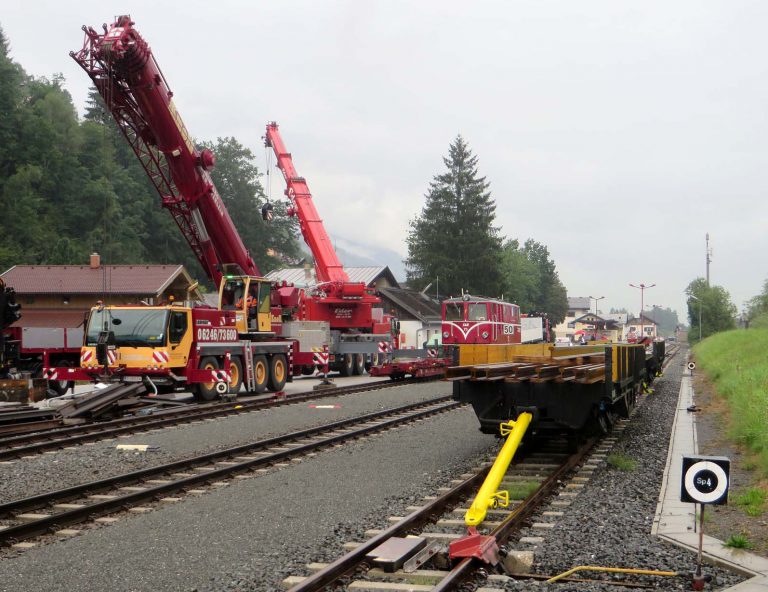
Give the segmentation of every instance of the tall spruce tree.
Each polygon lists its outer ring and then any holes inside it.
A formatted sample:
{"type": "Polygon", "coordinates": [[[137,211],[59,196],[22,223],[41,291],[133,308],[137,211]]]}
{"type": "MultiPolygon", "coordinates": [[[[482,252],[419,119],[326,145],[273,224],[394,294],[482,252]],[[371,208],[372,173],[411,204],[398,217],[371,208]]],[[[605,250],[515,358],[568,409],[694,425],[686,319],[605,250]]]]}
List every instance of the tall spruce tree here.
{"type": "Polygon", "coordinates": [[[422,288],[437,281],[441,294],[458,295],[462,290],[481,295],[498,296],[501,290],[501,239],[498,228],[494,226],[496,206],[489,190],[489,184],[484,177],[478,177],[477,157],[473,155],[464,139],[459,134],[449,148],[449,156],[443,159],[448,170],[431,181],[425,204],[419,216],[411,221],[407,242],[409,254],[406,261],[408,282],[415,288],[422,288]]]}

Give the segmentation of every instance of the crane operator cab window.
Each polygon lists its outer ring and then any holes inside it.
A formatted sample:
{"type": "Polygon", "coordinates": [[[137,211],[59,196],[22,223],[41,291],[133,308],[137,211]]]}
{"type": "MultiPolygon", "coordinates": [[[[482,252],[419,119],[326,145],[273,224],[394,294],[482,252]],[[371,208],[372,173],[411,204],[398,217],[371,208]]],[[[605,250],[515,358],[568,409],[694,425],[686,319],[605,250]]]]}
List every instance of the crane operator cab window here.
{"type": "Polygon", "coordinates": [[[228,279],[223,285],[221,293],[221,304],[220,308],[223,310],[235,310],[240,307],[237,302],[241,301],[244,288],[242,280],[234,280],[228,279]]]}

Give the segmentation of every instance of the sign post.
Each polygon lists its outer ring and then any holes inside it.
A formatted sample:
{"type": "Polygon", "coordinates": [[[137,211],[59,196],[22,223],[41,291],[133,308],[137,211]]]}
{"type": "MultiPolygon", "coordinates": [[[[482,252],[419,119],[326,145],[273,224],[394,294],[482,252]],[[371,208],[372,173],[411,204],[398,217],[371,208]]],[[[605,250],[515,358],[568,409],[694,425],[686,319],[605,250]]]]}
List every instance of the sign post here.
{"type": "Polygon", "coordinates": [[[723,505],[727,504],[729,481],[730,460],[726,457],[710,456],[684,456],[682,460],[681,501],[700,505],[699,527],[699,538],[697,564],[696,572],[693,578],[693,590],[702,590],[708,578],[701,575],[704,517],[706,504],[723,505]]]}

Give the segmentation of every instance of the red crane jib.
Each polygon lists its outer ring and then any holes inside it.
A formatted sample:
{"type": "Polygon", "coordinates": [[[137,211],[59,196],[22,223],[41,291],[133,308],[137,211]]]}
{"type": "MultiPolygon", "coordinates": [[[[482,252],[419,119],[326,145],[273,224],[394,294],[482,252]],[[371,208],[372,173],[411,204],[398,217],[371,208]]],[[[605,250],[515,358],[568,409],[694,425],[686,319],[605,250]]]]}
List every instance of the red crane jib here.
{"type": "Polygon", "coordinates": [[[350,299],[370,299],[373,304],[381,301],[367,292],[365,284],[361,282],[351,282],[338,257],[317,210],[305,179],[297,174],[291,155],[287,150],[279,132],[279,125],[275,122],[271,122],[266,126],[265,145],[272,148],[277,160],[277,165],[283,175],[287,186],[285,193],[293,205],[291,212],[298,217],[303,238],[309,247],[315,260],[315,267],[318,287],[329,296],[350,299]]]}
{"type": "Polygon", "coordinates": [[[215,163],[215,158],[209,150],[197,151],[172,99],[173,95],[147,43],[135,29],[129,17],[121,16],[100,35],[93,28],[83,27],[86,35],[83,47],[79,52],[70,54],[90,76],[161,196],[165,207],[169,209],[209,277],[218,285],[225,271],[256,276],[261,274],[244,245],[208,173],[215,163]]]}

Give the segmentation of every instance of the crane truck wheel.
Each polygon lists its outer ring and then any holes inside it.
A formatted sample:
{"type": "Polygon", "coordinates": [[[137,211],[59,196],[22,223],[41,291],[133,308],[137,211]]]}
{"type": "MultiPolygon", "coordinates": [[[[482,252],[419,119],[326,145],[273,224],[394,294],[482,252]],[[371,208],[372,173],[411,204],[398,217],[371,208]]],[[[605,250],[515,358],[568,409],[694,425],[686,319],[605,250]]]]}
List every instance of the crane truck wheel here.
{"type": "Polygon", "coordinates": [[[365,355],[357,353],[359,354],[351,354],[353,357],[353,375],[363,375],[365,371],[364,364],[365,366],[365,355]]]}
{"type": "Polygon", "coordinates": [[[254,380],[255,384],[254,388],[254,392],[259,393],[263,393],[267,388],[269,377],[269,366],[265,355],[254,356],[253,363],[254,380]]]}
{"type": "MultiPolygon", "coordinates": [[[[53,380],[51,381],[47,381],[47,392],[55,392],[55,396],[61,396],[74,387],[74,381],[58,380],[53,380]]],[[[74,363],[69,360],[61,360],[56,364],[61,367],[73,367],[74,363]]]]}
{"type": "Polygon", "coordinates": [[[285,356],[281,354],[274,354],[270,360],[270,369],[268,383],[268,390],[272,392],[279,392],[284,388],[287,378],[287,364],[285,356]]]}
{"type": "Polygon", "coordinates": [[[241,359],[237,356],[233,356],[230,360],[229,370],[230,374],[229,393],[237,395],[240,392],[243,381],[243,368],[241,359]]]}
{"type": "MultiPolygon", "coordinates": [[[[194,393],[194,398],[199,401],[211,401],[218,398],[218,394],[215,387],[217,382],[212,381],[207,383],[200,383],[196,384],[193,391],[194,393]]],[[[219,363],[215,357],[209,357],[201,358],[198,368],[208,370],[217,370],[220,368],[219,363]]]]}
{"type": "Polygon", "coordinates": [[[341,376],[345,377],[352,376],[354,372],[354,354],[343,354],[341,357],[340,372],[341,376]]]}

